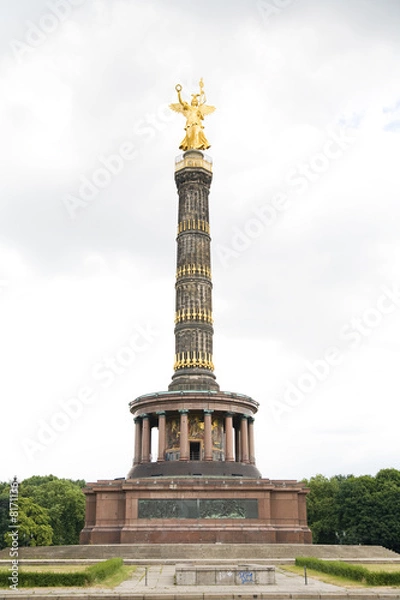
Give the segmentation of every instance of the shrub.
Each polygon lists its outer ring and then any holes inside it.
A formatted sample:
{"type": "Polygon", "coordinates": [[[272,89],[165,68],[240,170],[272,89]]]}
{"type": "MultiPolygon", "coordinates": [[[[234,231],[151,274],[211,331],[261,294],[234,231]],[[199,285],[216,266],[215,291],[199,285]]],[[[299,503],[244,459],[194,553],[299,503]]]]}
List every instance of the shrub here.
{"type": "Polygon", "coordinates": [[[400,585],[400,572],[372,571],[369,571],[365,581],[370,585],[374,585],[378,586],[389,585],[397,586],[400,585]]]}
{"type": "MultiPolygon", "coordinates": [[[[83,586],[102,581],[119,570],[123,564],[122,558],[114,558],[92,565],[83,571],[77,572],[56,572],[52,571],[32,572],[20,570],[18,577],[18,587],[44,587],[83,586]]],[[[13,582],[8,578],[12,575],[10,570],[2,570],[0,573],[0,587],[8,587],[13,582]]]]}
{"type": "MultiPolygon", "coordinates": [[[[18,587],[32,587],[83,586],[86,584],[87,580],[86,571],[79,572],[61,573],[48,571],[38,572],[20,571],[18,577],[18,587]]],[[[0,587],[8,587],[13,582],[8,578],[12,575],[10,571],[0,571],[0,587]]]]}
{"type": "Polygon", "coordinates": [[[88,583],[92,583],[98,581],[102,581],[119,570],[123,564],[123,560],[120,558],[114,558],[98,563],[89,567],[85,570],[85,574],[87,578],[88,583]]]}

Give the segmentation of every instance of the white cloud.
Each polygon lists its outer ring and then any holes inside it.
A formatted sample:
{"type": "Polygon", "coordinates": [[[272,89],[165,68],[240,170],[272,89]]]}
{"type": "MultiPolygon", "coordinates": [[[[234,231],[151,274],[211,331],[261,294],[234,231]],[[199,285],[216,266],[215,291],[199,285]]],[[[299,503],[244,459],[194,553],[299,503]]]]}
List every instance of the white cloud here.
{"type": "Polygon", "coordinates": [[[266,477],[277,478],[353,472],[373,472],[384,467],[398,467],[398,445],[394,419],[388,419],[396,405],[399,322],[397,313],[388,316],[361,347],[345,355],[346,361],[298,407],[274,423],[267,404],[303,371],[305,361],[319,359],[327,347],[336,344],[342,326],[374,304],[382,286],[398,283],[400,253],[398,239],[398,118],[399,6],[390,0],[346,3],[338,0],[294,2],[266,25],[253,2],[203,3],[202,8],[184,2],[95,1],[74,10],[71,18],[19,62],[13,60],[9,42],[26,37],[26,19],[38,24],[47,3],[7,7],[0,76],[3,92],[0,102],[3,219],[1,232],[0,299],[3,419],[28,437],[40,419],[51,419],[63,400],[73,397],[82,386],[92,385],[98,392],[97,408],[90,407],[31,464],[16,442],[11,425],[2,436],[3,454],[14,448],[13,461],[3,466],[0,478],[45,473],[92,479],[122,476],[129,470],[133,446],[132,425],[127,402],[137,395],[166,388],[172,376],[176,192],[173,180],[173,164],[185,122],[177,115],[165,116],[165,105],[175,100],[175,84],[181,82],[187,95],[203,75],[209,102],[218,108],[206,123],[215,172],[210,201],[214,254],[216,376],[224,389],[250,394],[261,403],[256,425],[259,466],[266,477]],[[161,332],[148,354],[143,353],[109,390],[97,388],[90,369],[104,356],[113,356],[127,341],[136,323],[154,323],[161,332]],[[76,194],[83,177],[91,177],[101,164],[98,157],[114,155],[127,140],[135,145],[137,154],[72,222],[62,202],[67,194],[76,194]],[[217,245],[231,243],[233,226],[242,230],[257,207],[283,191],[291,198],[287,209],[225,269],[214,252],[217,245]],[[288,173],[311,163],[323,151],[331,128],[337,131],[345,126],[355,138],[338,160],[330,160],[327,169],[313,178],[302,195],[287,183],[288,173]]]}

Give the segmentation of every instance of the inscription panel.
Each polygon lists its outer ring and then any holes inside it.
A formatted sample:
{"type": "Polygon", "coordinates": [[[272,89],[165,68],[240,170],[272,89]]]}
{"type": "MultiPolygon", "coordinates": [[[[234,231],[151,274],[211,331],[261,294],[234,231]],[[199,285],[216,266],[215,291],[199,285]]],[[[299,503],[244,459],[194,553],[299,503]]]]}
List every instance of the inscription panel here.
{"type": "Polygon", "coordinates": [[[173,500],[165,499],[161,500],[147,499],[139,499],[138,516],[139,519],[247,519],[258,519],[258,501],[255,499],[193,499],[173,500]]]}

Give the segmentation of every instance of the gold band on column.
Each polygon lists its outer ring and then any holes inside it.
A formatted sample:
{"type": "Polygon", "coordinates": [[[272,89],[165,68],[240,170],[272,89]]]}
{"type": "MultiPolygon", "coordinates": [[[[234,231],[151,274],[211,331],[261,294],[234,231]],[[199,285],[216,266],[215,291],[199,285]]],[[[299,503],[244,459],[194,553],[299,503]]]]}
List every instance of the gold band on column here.
{"type": "Polygon", "coordinates": [[[211,270],[209,266],[192,263],[183,265],[177,268],[176,275],[177,280],[182,277],[190,276],[195,275],[200,275],[211,279],[211,270]]]}
{"type": "Polygon", "coordinates": [[[189,219],[182,221],[178,224],[177,235],[186,231],[198,231],[210,234],[210,227],[208,222],[203,220],[197,219],[189,219]]]}
{"type": "Polygon", "coordinates": [[[212,355],[208,353],[198,352],[182,352],[175,355],[174,369],[175,371],[180,369],[187,368],[204,368],[213,371],[214,369],[214,365],[212,361],[212,355]]]}
{"type": "Polygon", "coordinates": [[[207,309],[197,308],[185,308],[178,310],[175,314],[175,323],[179,323],[185,321],[198,321],[213,324],[212,311],[207,309]]]}

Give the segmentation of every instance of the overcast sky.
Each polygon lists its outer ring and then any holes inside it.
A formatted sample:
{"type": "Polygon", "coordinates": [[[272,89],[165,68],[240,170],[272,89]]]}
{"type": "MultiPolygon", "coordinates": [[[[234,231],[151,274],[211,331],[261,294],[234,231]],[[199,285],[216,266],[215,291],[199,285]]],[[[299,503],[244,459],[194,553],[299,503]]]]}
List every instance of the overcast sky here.
{"type": "Polygon", "coordinates": [[[208,102],[218,109],[204,121],[215,169],[210,198],[214,295],[214,364],[220,389],[248,394],[260,403],[256,424],[257,465],[266,479],[299,479],[317,474],[375,474],[380,468],[399,468],[400,248],[399,234],[400,78],[400,3],[396,0],[204,0],[198,3],[179,0],[1,0],[0,125],[1,188],[0,271],[1,457],[0,480],[49,474],[92,481],[127,475],[135,446],[128,402],[144,393],[166,390],[173,374],[175,239],[177,216],[174,162],[183,133],[184,119],[167,108],[176,99],[175,84],[181,83],[185,99],[195,92],[203,76],[208,102]]]}

